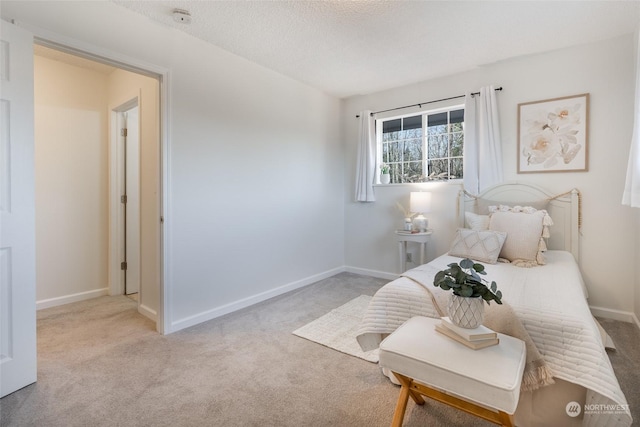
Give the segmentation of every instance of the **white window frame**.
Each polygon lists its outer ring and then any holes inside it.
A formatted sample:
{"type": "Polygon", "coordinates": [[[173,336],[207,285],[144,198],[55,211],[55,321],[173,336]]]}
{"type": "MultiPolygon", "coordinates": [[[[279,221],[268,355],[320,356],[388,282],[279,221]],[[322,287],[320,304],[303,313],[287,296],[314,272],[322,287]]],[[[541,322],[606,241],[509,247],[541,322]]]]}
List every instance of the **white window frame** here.
{"type": "MultiPolygon", "coordinates": [[[[422,116],[422,150],[423,156],[421,160],[422,164],[423,174],[428,171],[428,139],[428,134],[427,130],[428,126],[428,116],[449,111],[464,109],[464,103],[425,111],[408,113],[376,119],[375,123],[376,135],[376,160],[377,164],[376,173],[376,184],[381,184],[380,177],[381,174],[380,167],[383,163],[383,144],[382,140],[383,126],[383,122],[417,116],[422,116]]],[[[449,179],[440,180],[428,180],[416,182],[415,183],[440,182],[446,182],[457,183],[462,182],[462,178],[449,179]]],[[[393,185],[414,184],[414,183],[403,182],[404,183],[391,183],[387,185],[393,185]]],[[[446,159],[458,158],[460,156],[448,156],[446,159]]],[[[464,120],[463,123],[462,121],[464,133],[464,120]]]]}

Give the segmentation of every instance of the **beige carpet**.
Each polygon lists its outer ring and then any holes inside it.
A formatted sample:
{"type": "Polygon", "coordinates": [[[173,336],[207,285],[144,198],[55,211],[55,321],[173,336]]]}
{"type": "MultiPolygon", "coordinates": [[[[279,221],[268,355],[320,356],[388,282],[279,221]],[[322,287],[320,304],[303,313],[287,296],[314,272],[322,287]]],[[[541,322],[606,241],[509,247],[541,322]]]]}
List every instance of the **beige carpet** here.
{"type": "Polygon", "coordinates": [[[362,295],[333,310],[321,317],[294,331],[293,334],[336,350],[374,363],[379,362],[378,349],[366,352],[362,351],[356,339],[356,335],[359,328],[360,322],[372,297],[366,295],[362,295]]]}
{"type": "MultiPolygon", "coordinates": [[[[165,336],[156,333],[152,322],[137,313],[135,302],[125,297],[105,297],[38,311],[38,382],[0,400],[0,427],[142,426],[147,427],[246,427],[316,427],[335,426],[358,427],[389,427],[399,390],[382,375],[377,365],[295,336],[292,332],[361,295],[371,295],[387,281],[348,273],[341,274],[220,318],[165,336]]],[[[640,331],[634,324],[604,320],[603,325],[617,344],[618,350],[610,353],[612,364],[628,400],[634,418],[640,421],[640,331]]],[[[434,401],[429,401],[421,407],[409,402],[404,427],[440,426],[445,427],[489,426],[490,424],[434,401]]]]}

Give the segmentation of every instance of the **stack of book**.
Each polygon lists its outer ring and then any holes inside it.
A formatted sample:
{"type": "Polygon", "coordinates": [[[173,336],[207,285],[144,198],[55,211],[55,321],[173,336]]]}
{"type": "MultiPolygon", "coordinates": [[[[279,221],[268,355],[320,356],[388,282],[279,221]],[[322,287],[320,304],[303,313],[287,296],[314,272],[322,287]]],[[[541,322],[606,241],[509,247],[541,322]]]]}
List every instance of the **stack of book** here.
{"type": "Polygon", "coordinates": [[[439,332],[453,339],[466,346],[475,350],[499,344],[499,341],[496,332],[482,325],[479,326],[473,329],[468,329],[457,326],[447,317],[441,317],[441,323],[436,325],[435,329],[439,332]]]}

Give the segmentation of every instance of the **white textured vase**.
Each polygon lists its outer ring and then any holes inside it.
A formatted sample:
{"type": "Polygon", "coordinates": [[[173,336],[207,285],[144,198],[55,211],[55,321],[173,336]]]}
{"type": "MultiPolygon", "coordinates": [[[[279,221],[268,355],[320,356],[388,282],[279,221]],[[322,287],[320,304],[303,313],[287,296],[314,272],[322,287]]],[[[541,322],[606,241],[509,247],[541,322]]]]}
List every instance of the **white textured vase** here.
{"type": "Polygon", "coordinates": [[[463,328],[472,329],[478,327],[483,323],[484,311],[484,300],[480,297],[473,298],[463,297],[453,294],[452,293],[448,308],[449,317],[454,324],[463,328]]]}
{"type": "Polygon", "coordinates": [[[380,178],[381,184],[389,184],[390,182],[390,174],[381,174],[380,178]]]}

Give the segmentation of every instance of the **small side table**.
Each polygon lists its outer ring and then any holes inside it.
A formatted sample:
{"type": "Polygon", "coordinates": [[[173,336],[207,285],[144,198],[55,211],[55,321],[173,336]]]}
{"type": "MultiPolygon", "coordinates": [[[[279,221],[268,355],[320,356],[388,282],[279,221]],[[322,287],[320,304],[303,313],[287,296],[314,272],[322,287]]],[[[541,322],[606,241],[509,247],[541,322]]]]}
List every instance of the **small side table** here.
{"type": "Polygon", "coordinates": [[[432,234],[432,230],[428,230],[425,232],[411,233],[400,230],[395,231],[397,241],[398,241],[400,261],[400,273],[406,271],[406,264],[407,242],[415,242],[420,244],[420,263],[425,264],[425,258],[426,246],[432,234]]]}

